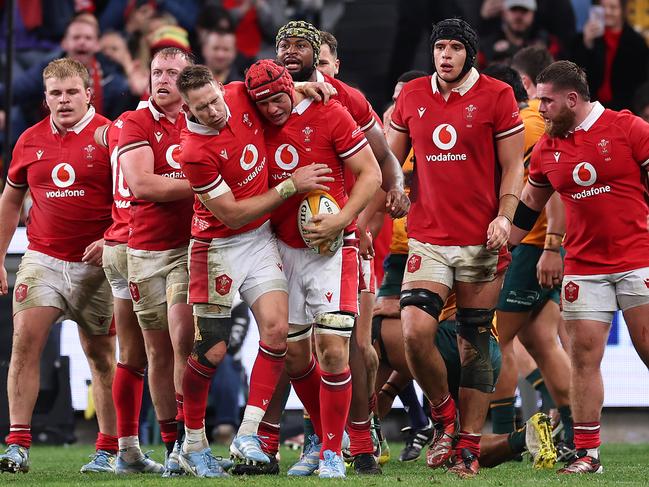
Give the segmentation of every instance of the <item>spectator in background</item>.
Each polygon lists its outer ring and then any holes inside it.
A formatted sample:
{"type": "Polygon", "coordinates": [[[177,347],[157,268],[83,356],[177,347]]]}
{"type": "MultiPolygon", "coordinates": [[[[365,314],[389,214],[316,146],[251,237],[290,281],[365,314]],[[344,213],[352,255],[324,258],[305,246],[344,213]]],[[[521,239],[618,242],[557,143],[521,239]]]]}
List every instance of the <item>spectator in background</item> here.
{"type": "Polygon", "coordinates": [[[127,45],[126,39],[120,32],[114,31],[109,31],[102,35],[99,42],[102,53],[113,61],[121,66],[127,78],[128,84],[132,94],[140,98],[148,93],[149,81],[149,73],[148,68],[143,68],[139,61],[133,59],[127,45]]]}
{"type": "Polygon", "coordinates": [[[633,112],[644,120],[649,122],[649,83],[645,83],[637,90],[634,97],[633,106],[633,112]]]}
{"type": "Polygon", "coordinates": [[[226,84],[231,81],[243,81],[244,77],[239,67],[235,62],[237,57],[236,37],[233,31],[215,30],[204,33],[201,52],[205,65],[209,68],[213,75],[215,80],[221,83],[226,84]]]}
{"type": "Polygon", "coordinates": [[[500,28],[496,30],[481,40],[481,52],[479,58],[479,64],[483,66],[493,63],[507,63],[518,50],[529,45],[538,45],[546,47],[556,56],[560,50],[559,40],[544,30],[534,28],[537,9],[537,0],[504,0],[500,28]]]}
{"type": "Polygon", "coordinates": [[[631,108],[634,93],[647,79],[647,64],[649,60],[649,49],[643,37],[632,29],[626,20],[625,10],[626,0],[602,0],[598,3],[604,10],[603,19],[593,12],[580,35],[575,40],[573,60],[588,73],[588,81],[591,99],[597,100],[606,107],[616,110],[631,108]]]}

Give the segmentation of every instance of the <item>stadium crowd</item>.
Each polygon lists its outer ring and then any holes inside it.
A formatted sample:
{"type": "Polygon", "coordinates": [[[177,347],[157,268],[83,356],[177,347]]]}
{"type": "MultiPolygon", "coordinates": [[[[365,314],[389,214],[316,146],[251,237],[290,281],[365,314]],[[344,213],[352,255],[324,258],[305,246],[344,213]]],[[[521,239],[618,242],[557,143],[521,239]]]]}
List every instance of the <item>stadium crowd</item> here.
{"type": "MultiPolygon", "coordinates": [[[[649,365],[649,252],[649,214],[645,171],[649,166],[649,48],[640,32],[642,0],[493,0],[458,2],[399,2],[397,33],[388,71],[392,101],[380,117],[361,91],[339,80],[338,40],[330,33],[340,12],[340,2],[257,0],[189,1],[121,0],[17,1],[12,104],[0,112],[0,126],[11,119],[13,153],[0,203],[0,255],[3,261],[29,195],[28,248],[21,261],[13,291],[14,335],[8,382],[10,429],[0,472],[26,472],[30,469],[31,419],[39,388],[39,358],[50,328],[64,316],[76,321],[90,367],[99,429],[94,456],[80,472],[148,473],[169,476],[277,475],[280,422],[291,386],[305,407],[305,440],[301,459],[286,472],[291,476],[346,477],[345,461],[359,474],[377,475],[390,455],[379,425],[399,395],[410,420],[400,462],[416,461],[425,450],[426,464],[468,478],[529,451],[535,468],[552,468],[562,460],[561,474],[601,473],[600,420],[604,394],[600,366],[613,314],[621,309],[638,355],[649,365]],[[259,346],[241,419],[232,420],[230,460],[213,456],[205,426],[208,397],[213,382],[227,396],[248,314],[248,305],[259,330],[259,346]],[[162,465],[142,452],[138,432],[146,376],[166,455],[162,465]],[[543,410],[517,424],[514,392],[520,374],[543,395],[543,410]],[[410,70],[423,33],[427,35],[433,74],[410,70]],[[424,391],[424,404],[417,398],[414,382],[424,391]],[[494,431],[482,434],[488,414],[494,431]]],[[[10,292],[5,267],[0,273],[0,293],[10,292]]]]}

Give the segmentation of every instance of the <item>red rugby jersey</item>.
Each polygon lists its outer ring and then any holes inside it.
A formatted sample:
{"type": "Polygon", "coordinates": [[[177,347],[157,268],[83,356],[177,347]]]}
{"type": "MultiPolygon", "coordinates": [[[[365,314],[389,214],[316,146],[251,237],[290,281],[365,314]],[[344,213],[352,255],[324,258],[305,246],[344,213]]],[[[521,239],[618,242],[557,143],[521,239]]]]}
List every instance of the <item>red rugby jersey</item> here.
{"type": "MultiPolygon", "coordinates": [[[[281,127],[269,125],[266,130],[266,140],[268,153],[270,157],[270,176],[272,187],[290,177],[295,169],[315,163],[327,164],[332,170],[331,176],[336,180],[327,184],[329,191],[340,207],[344,206],[348,199],[344,160],[360,151],[368,143],[363,132],[347,110],[339,102],[332,100],[326,105],[315,103],[310,99],[305,99],[295,107],[288,121],[281,127]]],[[[277,237],[292,247],[302,248],[306,246],[298,230],[297,221],[300,203],[304,195],[299,193],[288,199],[270,215],[277,237]]],[[[349,233],[356,229],[355,221],[344,230],[349,233]]]]}
{"type": "Polygon", "coordinates": [[[439,91],[435,75],[417,79],[406,84],[397,100],[391,123],[392,129],[409,134],[416,155],[410,197],[412,204],[408,217],[408,236],[423,242],[439,245],[460,246],[486,244],[488,225],[498,214],[501,171],[496,158],[496,141],[523,131],[524,127],[519,115],[519,110],[511,88],[505,83],[483,75],[473,69],[466,81],[452,92],[446,101],[439,91]]]}
{"type": "Polygon", "coordinates": [[[64,135],[60,134],[49,117],[26,130],[19,138],[13,152],[13,156],[6,183],[16,188],[30,190],[33,202],[27,222],[28,248],[69,262],[80,262],[86,247],[92,242],[102,238],[105,230],[111,223],[111,169],[108,150],[96,144],[93,137],[96,128],[111,122],[90,107],[85,116],[64,135]]]}
{"type": "Polygon", "coordinates": [[[179,161],[197,196],[194,206],[194,213],[191,229],[193,237],[201,239],[221,238],[243,233],[258,227],[268,220],[267,214],[238,229],[230,229],[213,215],[201,202],[202,198],[212,199],[231,190],[236,200],[248,198],[265,193],[268,189],[268,169],[263,126],[253,103],[249,98],[243,82],[232,82],[225,86],[225,100],[228,111],[228,120],[224,128],[219,131],[211,129],[203,125],[189,121],[182,135],[182,148],[179,161]]]}
{"type": "Polygon", "coordinates": [[[118,144],[119,138],[124,122],[133,111],[127,111],[120,115],[116,120],[112,122],[104,133],[104,142],[109,149],[112,172],[112,187],[113,195],[112,218],[113,223],[106,231],[104,235],[104,240],[121,243],[127,243],[129,232],[130,210],[130,203],[132,196],[129,190],[121,168],[118,156],[118,144]]]}
{"type": "MultiPolygon", "coordinates": [[[[134,111],[124,123],[119,138],[118,158],[127,152],[140,147],[149,146],[154,154],[154,174],[175,179],[186,179],[181,169],[178,157],[181,130],[185,127],[185,118],[181,112],[175,123],[171,123],[156,106],[154,100],[149,98],[148,107],[134,111]]],[[[188,245],[191,225],[193,197],[167,202],[152,202],[133,198],[131,202],[130,219],[130,234],[128,240],[128,246],[133,249],[159,251],[174,249],[188,245]]]]}
{"type": "Polygon", "coordinates": [[[544,135],[537,143],[531,157],[529,184],[539,187],[553,187],[560,195],[566,210],[565,274],[587,275],[617,273],[649,266],[649,233],[647,229],[647,218],[649,211],[645,197],[646,190],[642,182],[644,169],[649,165],[649,124],[627,111],[618,112],[606,109],[596,102],[591,112],[575,131],[564,138],[544,135]]]}

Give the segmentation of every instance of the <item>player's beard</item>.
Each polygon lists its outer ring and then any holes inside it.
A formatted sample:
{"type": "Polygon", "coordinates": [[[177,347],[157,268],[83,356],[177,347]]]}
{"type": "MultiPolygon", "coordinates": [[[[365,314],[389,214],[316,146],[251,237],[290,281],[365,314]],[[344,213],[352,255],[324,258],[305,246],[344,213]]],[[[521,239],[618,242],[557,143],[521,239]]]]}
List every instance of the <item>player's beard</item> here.
{"type": "Polygon", "coordinates": [[[312,66],[305,66],[297,72],[291,74],[292,78],[294,82],[305,82],[309,81],[311,76],[313,73],[315,68],[312,66]]]}
{"type": "Polygon", "coordinates": [[[552,121],[546,120],[545,129],[546,133],[551,137],[564,137],[574,126],[576,118],[576,114],[566,106],[563,106],[560,111],[552,121]]]}

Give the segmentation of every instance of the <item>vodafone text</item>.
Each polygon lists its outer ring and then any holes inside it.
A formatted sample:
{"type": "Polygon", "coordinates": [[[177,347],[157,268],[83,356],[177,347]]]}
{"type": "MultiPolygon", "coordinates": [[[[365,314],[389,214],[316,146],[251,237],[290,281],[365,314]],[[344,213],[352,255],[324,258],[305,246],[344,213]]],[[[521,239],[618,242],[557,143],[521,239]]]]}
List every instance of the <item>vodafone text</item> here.
{"type": "Polygon", "coordinates": [[[77,190],[63,189],[64,190],[48,191],[45,193],[47,198],[54,198],[75,197],[81,197],[85,196],[85,190],[81,189],[77,190]]]}

